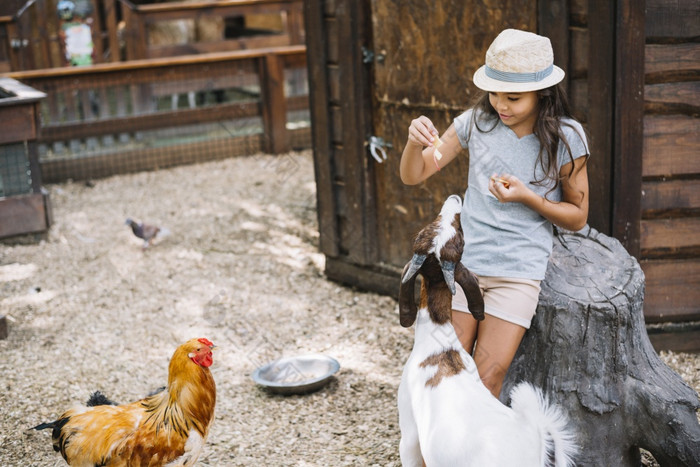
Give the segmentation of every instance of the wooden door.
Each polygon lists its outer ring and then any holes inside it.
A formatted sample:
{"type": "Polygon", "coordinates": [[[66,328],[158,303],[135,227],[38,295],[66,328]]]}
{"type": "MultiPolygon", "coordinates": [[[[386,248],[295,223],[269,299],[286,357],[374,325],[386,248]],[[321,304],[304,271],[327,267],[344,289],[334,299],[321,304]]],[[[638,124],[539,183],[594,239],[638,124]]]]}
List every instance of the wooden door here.
{"type": "Polygon", "coordinates": [[[537,31],[537,2],[503,0],[498,2],[438,0],[430,2],[414,0],[373,0],[371,4],[374,61],[372,65],[373,91],[373,133],[391,144],[386,162],[374,165],[374,183],[376,188],[377,242],[378,262],[398,268],[410,259],[412,236],[436,215],[443,201],[451,194],[465,195],[468,167],[468,154],[464,152],[444,170],[418,186],[405,186],[399,178],[399,160],[407,138],[407,130],[411,120],[421,115],[428,116],[440,132],[445,131],[454,119],[470,105],[476,91],[471,79],[472,75],[483,63],[486,49],[501,30],[509,27],[537,31]]]}
{"type": "Polygon", "coordinates": [[[374,167],[370,162],[366,143],[371,133],[371,113],[369,65],[363,62],[363,52],[371,41],[370,13],[368,0],[309,0],[304,2],[304,17],[307,40],[307,60],[309,72],[310,108],[313,127],[312,141],[316,176],[320,247],[326,258],[326,273],[329,278],[359,286],[363,288],[388,292],[394,288],[390,278],[391,272],[383,271],[377,260],[376,207],[374,181],[374,167]]]}

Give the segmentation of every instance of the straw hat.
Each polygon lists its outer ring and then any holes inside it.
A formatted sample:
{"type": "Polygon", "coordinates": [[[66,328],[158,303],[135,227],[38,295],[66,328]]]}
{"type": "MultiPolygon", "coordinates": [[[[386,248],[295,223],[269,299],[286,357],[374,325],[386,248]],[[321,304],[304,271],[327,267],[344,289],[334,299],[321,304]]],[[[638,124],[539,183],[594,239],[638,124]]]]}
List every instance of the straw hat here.
{"type": "Polygon", "coordinates": [[[553,50],[549,39],[530,32],[512,29],[506,29],[499,34],[486,52],[485,65],[478,69],[474,75],[473,82],[480,89],[492,92],[523,92],[540,90],[554,85],[563,80],[565,74],[562,69],[553,64],[553,50]]]}

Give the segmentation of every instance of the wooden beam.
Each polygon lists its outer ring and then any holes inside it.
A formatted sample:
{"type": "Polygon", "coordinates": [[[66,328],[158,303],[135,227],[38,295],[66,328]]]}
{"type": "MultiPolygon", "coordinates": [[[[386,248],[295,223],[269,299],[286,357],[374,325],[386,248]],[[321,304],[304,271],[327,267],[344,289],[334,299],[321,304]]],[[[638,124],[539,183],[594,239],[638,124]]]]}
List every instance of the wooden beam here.
{"type": "Polygon", "coordinates": [[[30,233],[41,232],[47,230],[46,213],[44,202],[44,196],[40,193],[35,193],[28,195],[0,198],[0,238],[30,233]]]}
{"type": "Polygon", "coordinates": [[[668,323],[652,325],[647,325],[647,332],[650,340],[654,348],[657,352],[664,350],[668,350],[678,352],[700,352],[700,323],[686,322],[688,323],[668,323]]]}
{"type": "Polygon", "coordinates": [[[161,45],[148,47],[148,54],[149,58],[161,58],[197,54],[223,52],[237,49],[252,50],[263,48],[282,47],[290,45],[290,38],[285,35],[256,35],[258,36],[244,37],[214,42],[193,42],[184,44],[170,45],[161,45]]]}
{"type": "Polygon", "coordinates": [[[16,48],[11,46],[13,39],[18,39],[19,33],[16,20],[11,22],[7,23],[6,29],[7,33],[7,41],[10,45],[8,48],[11,70],[19,70],[23,67],[20,59],[21,55],[16,48]]]}
{"type": "Polygon", "coordinates": [[[214,141],[203,141],[173,145],[166,148],[162,147],[141,148],[81,158],[49,159],[41,161],[42,172],[44,180],[48,183],[63,181],[69,178],[76,180],[86,180],[111,176],[117,174],[150,170],[155,170],[172,166],[224,159],[230,157],[249,155],[261,150],[261,134],[256,134],[239,137],[227,138],[214,141]]]}
{"type": "Polygon", "coordinates": [[[161,128],[221,121],[236,118],[256,116],[260,114],[258,101],[247,103],[237,103],[221,104],[212,108],[208,107],[151,113],[143,115],[139,115],[86,122],[53,125],[43,127],[41,141],[45,142],[62,141],[118,133],[127,133],[151,130],[161,128]]]}
{"type": "Polygon", "coordinates": [[[114,62],[119,62],[121,58],[118,33],[116,9],[115,0],[103,0],[103,5],[108,36],[109,51],[110,51],[109,61],[114,62]]]}
{"type": "Polygon", "coordinates": [[[8,325],[6,316],[2,315],[0,315],[0,340],[5,339],[8,337],[9,333],[8,329],[8,325]]]}
{"type": "Polygon", "coordinates": [[[613,170],[613,178],[612,235],[620,241],[630,254],[638,258],[640,254],[643,143],[644,139],[644,99],[645,17],[644,0],[618,0],[617,5],[615,60],[615,112],[613,170]]]}
{"type": "Polygon", "coordinates": [[[345,157],[335,162],[344,165],[345,180],[343,190],[348,201],[346,213],[340,233],[341,249],[350,261],[358,264],[367,265],[376,263],[377,246],[376,215],[376,202],[374,198],[374,171],[366,144],[371,128],[371,120],[368,116],[370,110],[368,85],[369,81],[368,65],[363,63],[362,44],[370,35],[371,13],[366,10],[368,2],[358,2],[354,0],[337,1],[338,10],[345,15],[338,23],[338,31],[341,47],[338,60],[338,66],[340,70],[340,86],[344,94],[340,104],[340,110],[342,121],[342,143],[345,157]]]}
{"type": "Polygon", "coordinates": [[[647,36],[651,41],[664,40],[681,37],[690,38],[700,36],[700,21],[698,21],[698,5],[697,0],[647,0],[639,4],[638,8],[642,11],[646,11],[647,19],[646,24],[642,24],[644,30],[647,36]]]}
{"type": "Polygon", "coordinates": [[[393,268],[385,264],[379,266],[355,265],[342,258],[327,257],[325,265],[325,274],[329,279],[358,288],[398,298],[399,287],[401,279],[401,270],[397,268],[393,268]]]}
{"type": "MultiPolygon", "coordinates": [[[[100,14],[99,7],[100,0],[93,0],[92,4],[93,8],[91,15],[92,23],[90,26],[93,39],[93,59],[92,63],[100,63],[104,61],[104,55],[105,43],[103,35],[104,27],[102,20],[102,15],[100,14]]],[[[114,44],[118,47],[118,42],[114,44]]]]}
{"type": "Polygon", "coordinates": [[[676,259],[641,260],[640,264],[645,276],[645,318],[647,322],[694,321],[700,320],[700,312],[698,308],[698,290],[700,290],[700,258],[690,258],[682,260],[676,259]]]}
{"type": "Polygon", "coordinates": [[[266,139],[266,152],[273,154],[280,154],[289,151],[289,141],[286,129],[286,117],[287,109],[284,88],[284,66],[280,58],[273,54],[269,54],[262,58],[260,65],[261,70],[259,76],[262,95],[262,112],[264,132],[266,139]]]}
{"type": "Polygon", "coordinates": [[[566,71],[566,76],[563,85],[568,94],[569,88],[569,80],[571,72],[570,53],[570,27],[569,2],[566,0],[540,0],[538,3],[538,33],[549,38],[552,44],[554,55],[554,63],[566,71]]]}
{"type": "Polygon", "coordinates": [[[648,179],[653,178],[657,179],[681,176],[686,177],[700,173],[700,160],[697,149],[700,145],[700,119],[684,115],[660,115],[646,115],[644,119],[643,176],[648,179]]]}
{"type": "MultiPolygon", "coordinates": [[[[41,60],[41,66],[37,66],[35,62],[35,68],[51,68],[58,65],[58,64],[53,63],[52,55],[50,49],[49,25],[47,20],[49,13],[52,19],[55,17],[55,10],[50,13],[48,12],[46,6],[46,2],[40,2],[35,3],[35,9],[32,13],[45,21],[42,25],[37,24],[37,35],[39,43],[38,48],[43,56],[43,60],[41,60]]],[[[95,31],[93,29],[93,43],[95,31]]]]}
{"type": "Polygon", "coordinates": [[[265,6],[269,8],[270,5],[282,8],[302,2],[302,0],[216,0],[216,2],[208,1],[176,2],[171,2],[163,4],[147,4],[135,6],[135,10],[141,12],[163,12],[186,9],[195,10],[206,8],[210,9],[215,8],[219,9],[222,8],[236,7],[237,8],[249,6],[265,6]]]}
{"type": "MultiPolygon", "coordinates": [[[[27,141],[27,151],[29,162],[29,166],[31,174],[31,181],[32,191],[35,193],[41,193],[42,189],[42,178],[38,153],[38,144],[35,140],[27,141]]],[[[38,121],[38,114],[36,118],[38,121]]]]}
{"type": "Polygon", "coordinates": [[[588,85],[588,112],[587,127],[589,135],[589,147],[591,156],[588,162],[588,170],[590,183],[589,224],[599,231],[608,235],[612,235],[612,207],[614,202],[612,189],[614,112],[615,70],[615,3],[608,0],[589,0],[588,7],[589,44],[587,81],[588,85]]]}
{"type": "Polygon", "coordinates": [[[0,133],[0,144],[15,141],[21,141],[34,138],[36,134],[36,128],[34,125],[34,111],[31,106],[21,106],[23,107],[0,108],[0,119],[3,123],[3,129],[0,133]]]}
{"type": "Polygon", "coordinates": [[[306,47],[302,45],[291,45],[293,46],[275,47],[251,50],[240,50],[179,57],[132,60],[127,62],[98,64],[88,67],[65,67],[53,69],[14,72],[4,75],[21,81],[27,79],[54,77],[72,77],[78,75],[95,75],[95,79],[100,79],[101,74],[117,71],[137,70],[147,68],[151,69],[165,67],[191,64],[193,65],[249,59],[257,59],[270,54],[279,55],[285,57],[285,64],[289,60],[294,61],[299,59],[295,56],[306,54],[306,47]]]}
{"type": "Polygon", "coordinates": [[[312,125],[312,142],[316,183],[318,220],[320,236],[319,243],[320,250],[327,256],[334,257],[339,255],[338,240],[332,169],[333,165],[333,150],[330,138],[330,129],[328,85],[328,79],[327,72],[328,62],[326,42],[331,39],[326,36],[326,26],[324,7],[328,2],[321,0],[306,0],[304,4],[304,21],[307,35],[308,75],[309,87],[312,91],[309,96],[309,102],[312,125]]]}

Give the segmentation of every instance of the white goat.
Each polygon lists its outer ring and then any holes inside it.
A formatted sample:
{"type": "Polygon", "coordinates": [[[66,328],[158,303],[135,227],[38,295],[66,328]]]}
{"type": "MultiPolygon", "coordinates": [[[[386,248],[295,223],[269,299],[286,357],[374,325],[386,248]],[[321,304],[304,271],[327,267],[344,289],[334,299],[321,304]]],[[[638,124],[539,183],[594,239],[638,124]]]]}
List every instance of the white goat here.
{"type": "Polygon", "coordinates": [[[414,243],[414,256],[404,269],[400,292],[400,321],[405,328],[411,326],[417,317],[414,347],[405,366],[398,392],[398,404],[401,434],[400,453],[402,464],[408,467],[434,467],[477,466],[481,467],[548,466],[562,467],[572,465],[576,449],[572,434],[567,428],[567,418],[557,407],[550,405],[540,391],[527,383],[521,383],[511,391],[512,409],[504,405],[482,384],[473,359],[463,348],[451,323],[451,301],[456,281],[464,289],[470,310],[476,319],[484,319],[484,305],[476,277],[460,263],[464,242],[460,223],[461,199],[454,194],[446,200],[438,218],[419,233],[414,243]],[[415,280],[418,273],[423,276],[419,311],[414,300],[415,280]]]}

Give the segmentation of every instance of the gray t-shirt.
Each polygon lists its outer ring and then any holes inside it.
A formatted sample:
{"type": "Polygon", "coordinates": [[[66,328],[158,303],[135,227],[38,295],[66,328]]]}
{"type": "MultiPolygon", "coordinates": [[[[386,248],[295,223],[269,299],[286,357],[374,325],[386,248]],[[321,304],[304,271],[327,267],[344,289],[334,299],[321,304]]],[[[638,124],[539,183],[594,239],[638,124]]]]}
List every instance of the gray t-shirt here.
{"type": "MultiPolygon", "coordinates": [[[[465,244],[462,263],[474,273],[485,276],[520,278],[536,280],[543,280],[552,247],[553,224],[536,212],[520,203],[501,203],[488,190],[490,175],[505,173],[515,176],[530,187],[537,194],[555,202],[561,200],[561,187],[547,194],[555,182],[550,181],[544,186],[528,183],[543,178],[543,170],[536,161],[541,146],[536,136],[532,134],[520,138],[507,126],[499,120],[493,130],[481,132],[471,122],[473,108],[456,117],[454,123],[458,138],[463,148],[468,148],[470,156],[468,182],[461,215],[461,221],[464,232],[465,244]]],[[[584,131],[579,123],[571,119],[563,119],[562,131],[571,149],[574,160],[589,153],[584,131]]],[[[560,143],[558,152],[559,168],[570,161],[565,145],[560,143]]],[[[493,127],[493,120],[487,121],[479,120],[480,128],[487,130],[493,127]]]]}

